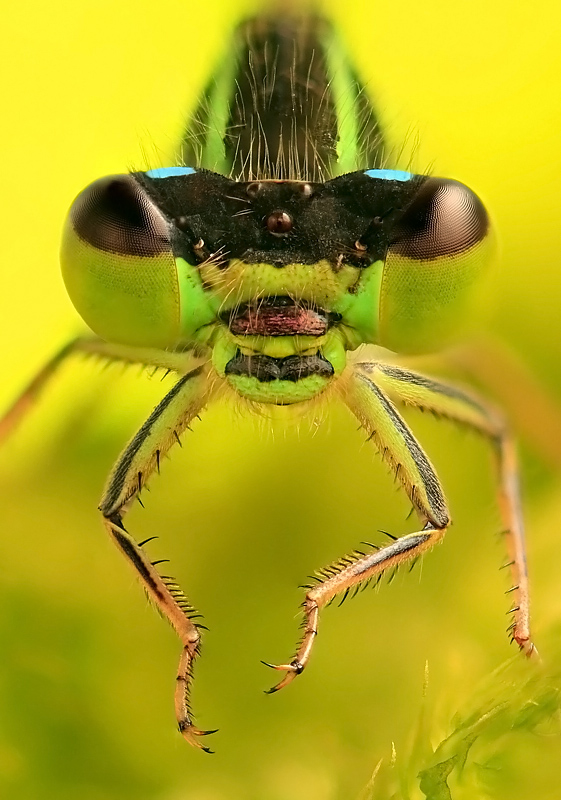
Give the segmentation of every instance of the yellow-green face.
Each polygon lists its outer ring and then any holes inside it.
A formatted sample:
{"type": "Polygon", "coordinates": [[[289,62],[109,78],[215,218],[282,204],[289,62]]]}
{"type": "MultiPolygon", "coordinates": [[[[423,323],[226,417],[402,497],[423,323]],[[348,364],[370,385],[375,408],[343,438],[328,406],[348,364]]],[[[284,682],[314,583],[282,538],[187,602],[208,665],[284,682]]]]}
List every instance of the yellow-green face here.
{"type": "Polygon", "coordinates": [[[72,300],[88,325],[103,339],[128,345],[169,349],[190,347],[207,348],[217,371],[242,395],[256,401],[285,404],[307,400],[321,392],[345,368],[345,353],[363,343],[374,343],[401,352],[416,353],[439,349],[449,341],[469,314],[473,292],[489,261],[492,244],[488,217],[478,196],[459,182],[386,169],[359,170],[324,182],[285,180],[236,181],[206,170],[182,167],[104,178],[87,187],[73,203],[65,228],[61,257],[64,280],[72,300]]]}

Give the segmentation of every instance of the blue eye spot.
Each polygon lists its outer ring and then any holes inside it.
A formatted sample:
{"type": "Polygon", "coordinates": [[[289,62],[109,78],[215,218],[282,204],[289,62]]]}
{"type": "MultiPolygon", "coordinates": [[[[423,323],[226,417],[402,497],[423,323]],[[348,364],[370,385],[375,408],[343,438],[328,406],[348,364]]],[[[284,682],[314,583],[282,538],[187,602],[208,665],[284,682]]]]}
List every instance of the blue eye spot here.
{"type": "Polygon", "coordinates": [[[196,172],[195,168],[187,167],[181,167],[160,168],[153,169],[146,172],[146,176],[152,179],[160,179],[190,175],[196,172]]]}
{"type": "Polygon", "coordinates": [[[413,174],[405,171],[386,169],[373,169],[365,171],[365,173],[368,177],[389,180],[405,182],[411,180],[413,174]]]}

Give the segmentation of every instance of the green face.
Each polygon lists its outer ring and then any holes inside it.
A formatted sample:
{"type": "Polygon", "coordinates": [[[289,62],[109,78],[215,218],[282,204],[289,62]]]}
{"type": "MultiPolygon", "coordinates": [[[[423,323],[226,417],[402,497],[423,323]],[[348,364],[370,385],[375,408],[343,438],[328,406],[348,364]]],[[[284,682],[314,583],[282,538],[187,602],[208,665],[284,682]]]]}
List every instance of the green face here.
{"type": "Polygon", "coordinates": [[[72,301],[88,325],[106,341],[134,346],[207,351],[216,371],[244,398],[281,405],[305,401],[323,392],[345,368],[345,353],[365,342],[404,352],[427,352],[444,346],[467,316],[476,283],[488,265],[491,249],[489,221],[482,203],[472,191],[459,182],[381,168],[383,144],[375,116],[330,30],[320,25],[301,34],[299,52],[277,52],[276,80],[267,86],[271,69],[256,38],[268,32],[252,31],[252,53],[241,27],[236,39],[233,58],[226,61],[194,115],[182,151],[187,166],[102,178],[85,189],[75,200],[66,223],[61,256],[63,276],[72,301]],[[324,91],[321,102],[310,101],[311,68],[324,91]],[[279,67],[285,57],[293,60],[294,76],[284,83],[279,67]],[[278,107],[299,91],[307,92],[279,116],[278,107]],[[297,132],[316,130],[316,142],[297,132]],[[266,147],[260,147],[260,130],[265,131],[266,147]],[[306,75],[298,82],[299,65],[306,75]]]}

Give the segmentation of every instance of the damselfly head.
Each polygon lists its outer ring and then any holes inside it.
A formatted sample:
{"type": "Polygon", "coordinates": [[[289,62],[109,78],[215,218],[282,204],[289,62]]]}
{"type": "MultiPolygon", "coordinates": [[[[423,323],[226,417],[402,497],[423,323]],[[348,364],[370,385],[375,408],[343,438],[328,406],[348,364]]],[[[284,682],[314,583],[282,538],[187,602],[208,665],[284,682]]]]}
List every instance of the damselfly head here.
{"type": "Polygon", "coordinates": [[[208,352],[217,373],[246,398],[280,404],[303,401],[321,392],[346,369],[346,353],[362,343],[372,343],[403,352],[425,352],[444,346],[467,316],[477,280],[487,267],[492,239],[486,211],[474,192],[456,181],[414,174],[384,163],[384,149],[376,114],[332,27],[318,16],[295,17],[286,14],[249,19],[235,30],[228,57],[223,59],[191,118],[182,153],[185,165],[107,177],[84,189],[71,208],[61,251],[63,274],[70,295],[86,322],[104,339],[128,345],[171,348],[193,347],[208,352]]]}

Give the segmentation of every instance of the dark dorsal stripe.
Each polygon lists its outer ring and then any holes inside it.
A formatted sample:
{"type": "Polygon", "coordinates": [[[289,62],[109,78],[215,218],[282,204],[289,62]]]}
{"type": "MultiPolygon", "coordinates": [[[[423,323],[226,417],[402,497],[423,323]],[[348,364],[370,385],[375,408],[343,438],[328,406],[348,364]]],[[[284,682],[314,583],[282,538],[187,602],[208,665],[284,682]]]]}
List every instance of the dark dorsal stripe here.
{"type": "MultiPolygon", "coordinates": [[[[248,20],[238,27],[230,53],[237,53],[237,68],[229,80],[231,88],[223,135],[226,159],[226,173],[239,180],[270,178],[324,181],[336,174],[338,132],[336,84],[329,77],[328,53],[333,44],[333,32],[327,20],[314,16],[296,17],[280,13],[276,16],[263,16],[248,20]]],[[[377,120],[367,96],[352,70],[347,67],[347,98],[351,97],[350,113],[356,115],[358,140],[356,169],[379,166],[383,158],[383,145],[377,120]]],[[[210,108],[214,101],[217,82],[208,85],[189,124],[182,149],[183,162],[190,165],[214,167],[205,161],[205,148],[209,131],[214,124],[210,108]]]]}
{"type": "Polygon", "coordinates": [[[226,150],[232,160],[234,172],[255,175],[263,172],[288,178],[309,170],[311,164],[326,168],[336,158],[337,122],[332,93],[327,87],[329,81],[319,33],[320,25],[312,17],[298,22],[290,18],[276,22],[264,17],[245,24],[239,31],[247,43],[240,59],[240,69],[236,80],[238,89],[230,111],[229,130],[233,133],[226,138],[226,150]]]}

